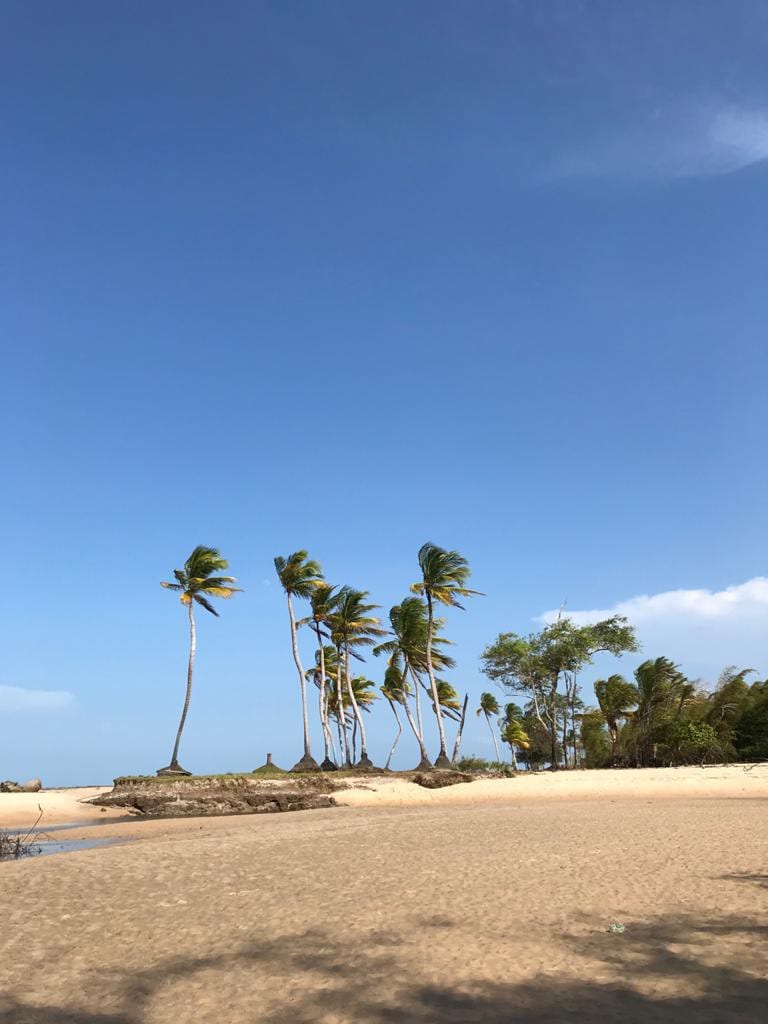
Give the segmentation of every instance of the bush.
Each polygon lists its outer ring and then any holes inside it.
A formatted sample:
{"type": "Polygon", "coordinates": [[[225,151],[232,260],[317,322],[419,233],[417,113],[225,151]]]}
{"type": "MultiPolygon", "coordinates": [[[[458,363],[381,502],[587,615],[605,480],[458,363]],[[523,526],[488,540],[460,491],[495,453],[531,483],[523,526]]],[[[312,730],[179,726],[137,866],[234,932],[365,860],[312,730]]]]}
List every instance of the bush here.
{"type": "Polygon", "coordinates": [[[505,762],[489,761],[472,755],[461,758],[457,763],[457,769],[462,772],[480,774],[484,774],[496,777],[500,776],[505,777],[514,777],[516,773],[512,766],[505,762]]]}

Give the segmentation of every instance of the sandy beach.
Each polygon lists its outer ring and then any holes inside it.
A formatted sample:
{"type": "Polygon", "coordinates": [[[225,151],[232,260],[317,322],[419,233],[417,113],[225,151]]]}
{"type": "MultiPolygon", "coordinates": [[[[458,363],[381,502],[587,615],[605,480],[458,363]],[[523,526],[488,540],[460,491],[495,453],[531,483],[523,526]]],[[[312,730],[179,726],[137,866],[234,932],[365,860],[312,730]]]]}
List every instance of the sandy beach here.
{"type": "Polygon", "coordinates": [[[765,941],[768,934],[768,769],[697,769],[704,791],[689,792],[692,769],[679,770],[680,787],[627,772],[563,775],[551,780],[562,799],[510,796],[518,780],[501,783],[508,795],[467,799],[465,794],[489,782],[425,792],[418,805],[376,806],[377,793],[367,794],[369,805],[288,814],[102,825],[86,832],[144,839],[75,853],[3,864],[0,912],[5,923],[0,960],[0,1023],[10,1024],[190,1024],[210,1019],[228,1022],[490,1024],[601,1019],[671,1024],[686,1017],[704,1022],[763,1021],[767,995],[765,941]],[[627,779],[599,801],[580,790],[591,774],[627,779]]]}

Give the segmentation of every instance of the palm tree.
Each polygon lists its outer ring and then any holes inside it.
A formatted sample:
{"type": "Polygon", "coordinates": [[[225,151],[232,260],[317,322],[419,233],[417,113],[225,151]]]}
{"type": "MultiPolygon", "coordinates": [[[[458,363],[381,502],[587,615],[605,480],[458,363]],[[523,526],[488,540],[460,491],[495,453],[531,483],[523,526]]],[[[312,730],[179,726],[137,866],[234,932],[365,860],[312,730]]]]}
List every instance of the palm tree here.
{"type": "Polygon", "coordinates": [[[190,638],[186,693],[183,709],[176,737],[171,760],[168,766],[159,770],[158,775],[180,774],[185,775],[191,774],[178,764],[179,747],[190,704],[196,646],[196,629],[193,604],[197,604],[218,618],[218,613],[208,599],[212,597],[228,599],[241,589],[231,585],[237,581],[234,577],[215,575],[228,569],[228,563],[215,548],[197,545],[182,567],[173,571],[175,582],[161,582],[162,587],[181,593],[180,602],[188,607],[190,638]]]}
{"type": "Polygon", "coordinates": [[[691,693],[691,685],[675,664],[665,657],[642,662],[634,672],[638,691],[637,710],[632,717],[632,732],[634,740],[636,761],[641,766],[650,766],[655,760],[654,746],[659,727],[665,720],[673,717],[680,709],[691,693]]]}
{"type": "MultiPolygon", "coordinates": [[[[426,653],[428,634],[427,606],[419,597],[409,597],[390,609],[389,616],[392,639],[373,648],[374,655],[389,654],[389,666],[400,672],[405,683],[403,707],[418,743],[420,751],[420,760],[417,770],[424,770],[431,767],[424,741],[420,694],[421,684],[420,674],[427,669],[426,653]],[[416,725],[411,719],[407,696],[410,691],[407,682],[409,675],[414,683],[416,707],[416,725]]],[[[438,635],[444,620],[436,619],[433,624],[433,649],[432,654],[433,666],[439,670],[452,668],[455,663],[442,649],[449,641],[438,635]]]]}
{"type": "MultiPolygon", "coordinates": [[[[364,676],[353,676],[349,682],[351,692],[354,697],[354,702],[359,714],[359,721],[362,727],[362,712],[370,712],[373,702],[379,697],[375,690],[375,683],[364,676]]],[[[353,716],[352,721],[352,739],[353,761],[356,755],[356,739],[358,728],[358,718],[353,716]]],[[[367,756],[363,766],[367,768],[367,756]]],[[[361,763],[363,755],[361,750],[361,763]]]]}
{"type": "Polygon", "coordinates": [[[436,768],[450,768],[451,764],[447,756],[446,739],[436,682],[433,661],[434,615],[433,605],[435,601],[443,605],[462,608],[457,598],[476,595],[480,593],[469,589],[465,585],[470,573],[469,563],[459,552],[445,550],[427,541],[419,550],[418,559],[422,574],[422,580],[410,586],[412,591],[425,597],[427,602],[428,626],[426,649],[426,663],[436,715],[440,740],[440,751],[435,762],[436,768]]]}
{"type": "Polygon", "coordinates": [[[610,734],[612,749],[612,763],[615,762],[619,735],[619,719],[626,718],[631,714],[631,710],[637,705],[639,696],[637,688],[626,680],[619,674],[613,674],[606,679],[597,680],[593,685],[600,709],[605,719],[610,734]]]}
{"type": "MultiPolygon", "coordinates": [[[[325,646],[323,642],[323,628],[329,626],[330,617],[339,601],[339,594],[337,588],[324,582],[319,582],[310,593],[311,615],[299,621],[297,625],[311,624],[316,634],[318,646],[320,679],[324,681],[326,677],[325,654],[325,646]]],[[[332,744],[332,736],[328,720],[327,705],[327,686],[319,685],[319,713],[323,734],[325,755],[321,768],[325,770],[334,770],[336,766],[329,755],[332,744]]]]}
{"type": "Polygon", "coordinates": [[[516,718],[504,720],[501,732],[501,739],[509,745],[511,750],[511,757],[513,768],[518,771],[518,765],[516,753],[516,748],[528,749],[530,746],[530,739],[521,721],[516,718]]]}
{"type": "MultiPolygon", "coordinates": [[[[352,686],[350,667],[350,657],[354,656],[360,660],[360,656],[354,652],[355,648],[374,645],[376,637],[384,636],[386,632],[380,625],[380,620],[369,613],[379,606],[367,602],[368,592],[344,586],[339,593],[337,605],[329,617],[332,638],[343,660],[343,673],[345,681],[345,687],[351,703],[355,720],[361,736],[361,755],[357,766],[365,769],[373,766],[368,756],[365,729],[356,695],[352,686]]],[[[340,665],[338,693],[339,704],[343,707],[340,683],[341,669],[340,665]]]]}
{"type": "Polygon", "coordinates": [[[304,673],[307,679],[312,682],[322,692],[319,699],[322,704],[327,735],[326,739],[329,749],[329,764],[323,763],[320,770],[336,770],[338,766],[336,759],[336,751],[330,724],[330,700],[334,690],[334,683],[338,669],[338,654],[336,648],[330,644],[323,644],[314,654],[315,665],[304,673]]]}
{"type": "Polygon", "coordinates": [[[487,722],[489,730],[491,734],[495,749],[497,762],[501,762],[501,757],[497,739],[491,723],[491,715],[498,715],[500,712],[500,706],[495,696],[488,692],[483,692],[480,697],[480,704],[475,713],[479,716],[483,714],[487,722]]]}
{"type": "Polygon", "coordinates": [[[392,758],[402,734],[402,725],[397,710],[397,704],[404,705],[407,697],[408,685],[404,680],[402,675],[396,667],[389,665],[385,672],[384,684],[379,689],[387,701],[395,718],[397,726],[397,732],[384,767],[385,771],[389,771],[392,758]]]}
{"type": "Polygon", "coordinates": [[[286,595],[290,622],[291,640],[293,656],[299,677],[302,704],[304,753],[302,757],[293,767],[292,771],[309,771],[318,770],[318,766],[311,754],[305,673],[300,659],[297,640],[297,625],[294,614],[292,597],[309,599],[317,586],[322,583],[322,569],[318,562],[310,560],[306,551],[299,550],[285,558],[279,556],[273,559],[278,578],[286,595]]]}

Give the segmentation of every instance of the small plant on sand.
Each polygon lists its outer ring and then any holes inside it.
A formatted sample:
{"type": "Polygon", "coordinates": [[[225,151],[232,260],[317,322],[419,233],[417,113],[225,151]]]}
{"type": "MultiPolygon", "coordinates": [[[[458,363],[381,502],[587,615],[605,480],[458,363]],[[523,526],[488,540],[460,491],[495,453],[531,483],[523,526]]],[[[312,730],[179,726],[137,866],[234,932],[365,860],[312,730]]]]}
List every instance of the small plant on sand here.
{"type": "Polygon", "coordinates": [[[36,829],[43,815],[43,809],[38,805],[39,814],[36,820],[26,833],[12,832],[5,829],[0,829],[0,861],[20,859],[27,856],[33,856],[41,853],[43,848],[39,845],[41,837],[36,829]]]}

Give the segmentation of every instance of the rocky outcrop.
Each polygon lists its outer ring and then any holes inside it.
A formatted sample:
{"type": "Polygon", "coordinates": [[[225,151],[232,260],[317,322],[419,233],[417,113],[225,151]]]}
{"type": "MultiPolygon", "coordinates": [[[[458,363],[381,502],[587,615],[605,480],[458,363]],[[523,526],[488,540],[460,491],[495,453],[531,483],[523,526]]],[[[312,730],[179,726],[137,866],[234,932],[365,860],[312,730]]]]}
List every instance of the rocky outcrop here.
{"type": "Polygon", "coordinates": [[[167,776],[162,778],[146,777],[116,778],[112,791],[93,800],[96,805],[124,809],[129,812],[154,817],[186,817],[268,813],[330,807],[335,805],[331,791],[342,787],[330,785],[326,777],[310,778],[263,779],[253,776],[172,778],[167,776]]]}
{"type": "Polygon", "coordinates": [[[40,779],[36,778],[24,783],[19,783],[8,780],[0,782],[0,792],[11,793],[34,793],[39,792],[42,788],[42,783],[40,779]]]}
{"type": "Polygon", "coordinates": [[[441,769],[427,772],[420,772],[414,773],[411,777],[411,781],[425,788],[432,789],[438,789],[462,783],[469,783],[474,781],[472,775],[451,769],[441,769]]]}

